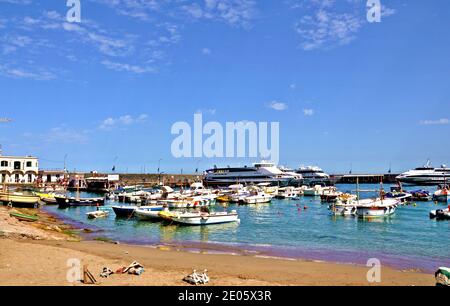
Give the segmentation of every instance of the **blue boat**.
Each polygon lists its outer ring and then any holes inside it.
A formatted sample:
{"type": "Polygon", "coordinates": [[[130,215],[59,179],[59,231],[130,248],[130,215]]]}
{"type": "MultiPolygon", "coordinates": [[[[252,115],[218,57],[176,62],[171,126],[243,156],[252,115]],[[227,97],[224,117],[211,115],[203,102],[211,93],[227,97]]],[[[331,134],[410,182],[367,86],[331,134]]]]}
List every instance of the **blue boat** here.
{"type": "Polygon", "coordinates": [[[141,209],[151,211],[160,211],[164,210],[162,205],[148,206],[143,206],[139,207],[139,206],[126,205],[122,205],[120,206],[112,206],[112,208],[117,217],[124,217],[128,218],[132,217],[136,209],[141,209]]]}

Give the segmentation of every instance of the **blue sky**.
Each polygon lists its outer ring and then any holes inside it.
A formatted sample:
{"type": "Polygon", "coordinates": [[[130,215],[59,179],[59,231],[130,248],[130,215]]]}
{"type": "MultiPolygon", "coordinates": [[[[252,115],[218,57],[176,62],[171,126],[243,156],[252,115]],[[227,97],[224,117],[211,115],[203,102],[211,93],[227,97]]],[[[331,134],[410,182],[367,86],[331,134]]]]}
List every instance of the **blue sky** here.
{"type": "Polygon", "coordinates": [[[186,0],[81,0],[81,23],[68,23],[65,18],[68,8],[64,1],[0,0],[0,143],[5,154],[38,155],[42,168],[62,168],[65,153],[69,169],[108,171],[115,163],[118,171],[139,172],[145,170],[155,173],[160,157],[162,172],[193,172],[198,162],[200,169],[221,165],[252,163],[256,159],[174,159],[171,154],[171,125],[178,121],[192,122],[194,113],[203,112],[204,121],[280,121],[280,163],[295,167],[304,164],[318,165],[330,172],[348,172],[352,164],[353,172],[384,172],[392,165],[393,171],[402,171],[424,163],[428,157],[437,165],[450,162],[449,123],[450,113],[450,2],[443,0],[384,0],[381,23],[370,23],[366,20],[366,0],[285,0],[277,1],[227,0],[190,1],[186,0]]]}

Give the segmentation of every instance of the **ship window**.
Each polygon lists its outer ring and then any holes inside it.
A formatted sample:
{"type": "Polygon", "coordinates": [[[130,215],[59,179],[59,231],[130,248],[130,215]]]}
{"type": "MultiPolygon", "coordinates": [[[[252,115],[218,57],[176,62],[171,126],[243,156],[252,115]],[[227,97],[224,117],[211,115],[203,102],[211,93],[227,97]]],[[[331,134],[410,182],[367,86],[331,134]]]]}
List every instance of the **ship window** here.
{"type": "Polygon", "coordinates": [[[6,161],[1,161],[1,167],[7,167],[8,166],[8,162],[6,161]]]}

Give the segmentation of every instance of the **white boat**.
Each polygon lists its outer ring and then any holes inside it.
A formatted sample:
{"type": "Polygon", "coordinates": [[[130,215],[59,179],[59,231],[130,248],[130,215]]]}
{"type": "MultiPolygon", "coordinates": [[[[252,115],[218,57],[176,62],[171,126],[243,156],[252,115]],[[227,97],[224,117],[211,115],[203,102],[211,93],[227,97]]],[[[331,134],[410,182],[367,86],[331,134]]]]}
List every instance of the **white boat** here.
{"type": "Polygon", "coordinates": [[[129,218],[129,217],[133,216],[136,210],[139,209],[143,210],[143,209],[151,211],[162,211],[164,207],[162,205],[142,206],[122,205],[114,205],[116,206],[112,206],[112,208],[115,213],[117,217],[125,217],[129,218]]]}
{"type": "Polygon", "coordinates": [[[134,216],[140,220],[144,221],[147,220],[156,220],[161,219],[160,214],[163,210],[161,206],[161,209],[155,209],[151,207],[139,207],[141,208],[137,208],[134,212],[134,216]]]}
{"type": "Polygon", "coordinates": [[[430,211],[430,217],[431,219],[435,219],[435,218],[439,220],[450,220],[450,207],[446,209],[444,209],[434,210],[430,211]]]}
{"type": "Polygon", "coordinates": [[[329,208],[333,215],[346,216],[352,216],[356,215],[357,211],[357,206],[354,204],[345,203],[341,201],[338,200],[338,201],[329,206],[329,208]]]}
{"type": "Polygon", "coordinates": [[[295,198],[299,196],[300,190],[296,188],[292,187],[283,187],[285,188],[280,188],[278,189],[278,193],[276,194],[276,198],[281,199],[291,199],[295,198]]]}
{"type": "Polygon", "coordinates": [[[301,180],[297,180],[293,183],[300,183],[308,185],[326,184],[326,185],[330,183],[330,175],[326,174],[322,169],[316,166],[302,166],[297,170],[294,172],[298,175],[301,175],[302,179],[301,180]]]}
{"type": "Polygon", "coordinates": [[[419,167],[401,174],[396,179],[400,182],[412,185],[433,185],[446,184],[450,175],[450,168],[443,164],[440,168],[436,168],[432,167],[429,159],[423,167],[419,167]]]}
{"type": "Polygon", "coordinates": [[[168,207],[172,209],[196,208],[200,207],[204,207],[213,205],[216,201],[209,198],[201,197],[179,197],[181,198],[166,200],[161,200],[157,201],[158,205],[163,205],[168,207]]]}
{"type": "Polygon", "coordinates": [[[219,212],[209,213],[205,212],[189,213],[178,213],[173,215],[170,219],[175,223],[186,225],[206,225],[228,223],[235,222],[239,222],[239,217],[237,212],[234,210],[229,213],[227,212],[219,212]]]}
{"type": "Polygon", "coordinates": [[[247,204],[259,204],[271,202],[271,201],[273,197],[270,195],[263,192],[253,192],[248,196],[244,198],[244,203],[247,204]]]}
{"type": "Polygon", "coordinates": [[[334,187],[324,187],[320,185],[316,185],[313,187],[308,187],[303,190],[303,195],[306,196],[317,196],[328,195],[333,193],[336,192],[336,188],[334,187]]]}
{"type": "Polygon", "coordinates": [[[109,211],[99,210],[97,211],[95,211],[86,213],[87,217],[90,219],[104,218],[109,216],[109,211]]]}
{"type": "Polygon", "coordinates": [[[301,176],[294,174],[286,173],[282,171],[271,162],[263,161],[259,163],[255,163],[252,167],[235,167],[219,168],[215,167],[214,169],[207,170],[204,177],[204,181],[206,185],[210,186],[229,185],[237,183],[250,184],[269,183],[273,185],[288,185],[289,182],[295,179],[301,178],[301,176]]]}
{"type": "Polygon", "coordinates": [[[449,202],[450,198],[450,190],[447,188],[449,187],[443,187],[435,192],[433,196],[433,200],[438,202],[447,203],[449,202]]]}
{"type": "Polygon", "coordinates": [[[357,210],[356,213],[360,218],[368,218],[383,217],[391,215],[395,213],[396,209],[399,204],[398,200],[394,199],[384,199],[379,198],[375,199],[371,199],[359,200],[355,202],[357,210]]]}

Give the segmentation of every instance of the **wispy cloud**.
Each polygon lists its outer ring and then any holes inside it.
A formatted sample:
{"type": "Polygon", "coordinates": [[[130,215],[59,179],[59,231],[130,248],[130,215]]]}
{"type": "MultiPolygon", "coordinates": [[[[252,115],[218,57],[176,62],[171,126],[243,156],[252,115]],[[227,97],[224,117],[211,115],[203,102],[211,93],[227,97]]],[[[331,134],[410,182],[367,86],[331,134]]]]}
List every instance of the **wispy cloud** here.
{"type": "Polygon", "coordinates": [[[268,107],[277,111],[283,111],[287,109],[288,107],[289,106],[285,103],[276,101],[273,101],[268,104],[268,107]]]}
{"type": "Polygon", "coordinates": [[[257,6],[256,1],[252,0],[205,0],[203,4],[195,3],[185,5],[181,7],[185,12],[193,18],[198,20],[202,19],[209,20],[221,21],[233,26],[241,26],[246,27],[250,26],[251,22],[257,15],[257,6]]]}
{"type": "Polygon", "coordinates": [[[123,71],[130,72],[136,74],[140,74],[152,72],[156,72],[156,69],[155,69],[151,67],[147,67],[136,65],[132,65],[124,63],[112,62],[108,60],[104,60],[103,62],[102,60],[102,64],[109,69],[116,71],[123,71]]]}
{"type": "Polygon", "coordinates": [[[207,55],[209,55],[213,52],[208,48],[204,48],[201,50],[202,54],[207,55]]]}
{"type": "Polygon", "coordinates": [[[23,68],[11,67],[3,65],[0,65],[0,74],[4,76],[19,79],[28,79],[40,81],[47,81],[52,80],[57,78],[57,75],[51,71],[41,68],[33,71],[27,70],[23,68]]]}
{"type": "Polygon", "coordinates": [[[446,118],[441,118],[443,119],[433,120],[423,120],[419,122],[419,124],[424,125],[446,125],[450,124],[450,120],[446,118]]]}
{"type": "Polygon", "coordinates": [[[46,133],[41,135],[40,137],[43,141],[47,142],[58,143],[75,143],[82,144],[88,142],[88,138],[89,130],[81,130],[71,129],[64,126],[60,127],[53,128],[46,133]]]}
{"type": "Polygon", "coordinates": [[[117,118],[110,117],[102,121],[102,122],[99,127],[102,130],[111,130],[118,127],[129,126],[134,124],[138,124],[146,122],[148,119],[148,115],[146,114],[141,114],[140,116],[134,117],[130,115],[127,115],[121,116],[117,118]]]}
{"type": "Polygon", "coordinates": [[[313,116],[315,114],[315,110],[313,109],[303,109],[303,112],[304,116],[313,116]]]}
{"type": "MultiPolygon", "coordinates": [[[[301,40],[300,47],[306,51],[345,45],[356,39],[359,32],[364,25],[368,24],[366,17],[366,2],[359,0],[348,0],[340,2],[340,6],[333,0],[314,0],[307,2],[301,1],[290,2],[291,8],[304,10],[304,14],[302,18],[296,22],[294,27],[301,40]]],[[[382,6],[382,17],[387,17],[395,14],[397,10],[382,6]]]]}

